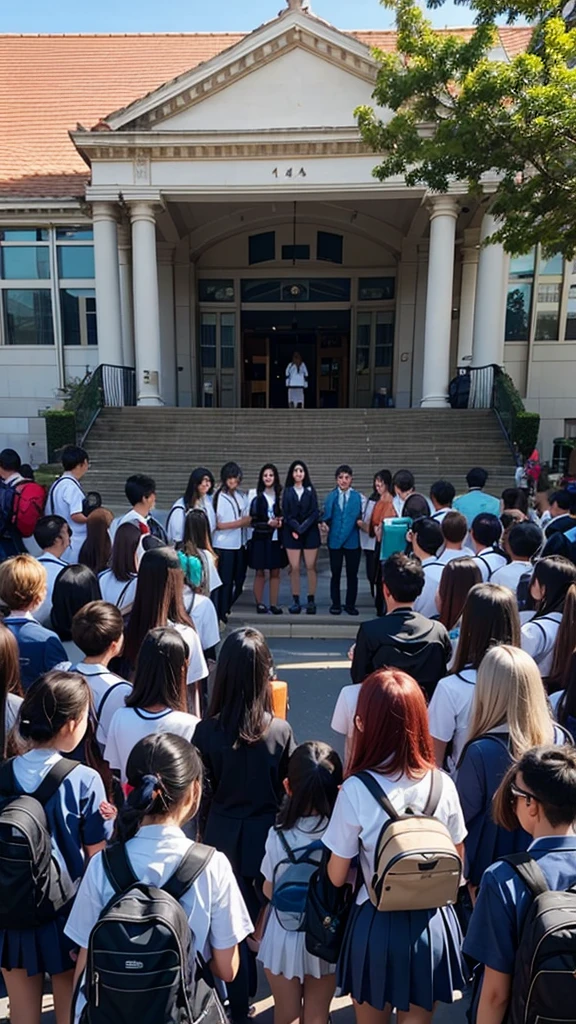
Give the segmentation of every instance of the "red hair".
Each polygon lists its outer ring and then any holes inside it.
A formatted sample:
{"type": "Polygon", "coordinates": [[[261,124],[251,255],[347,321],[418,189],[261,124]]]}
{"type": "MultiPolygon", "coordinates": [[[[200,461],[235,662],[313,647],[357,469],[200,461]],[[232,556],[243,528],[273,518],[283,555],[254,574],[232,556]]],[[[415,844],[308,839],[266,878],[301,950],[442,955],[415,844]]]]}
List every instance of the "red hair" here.
{"type": "Polygon", "coordinates": [[[358,729],[355,718],[354,742],[346,773],[346,778],[365,769],[385,768],[385,775],[398,777],[405,774],[411,777],[417,777],[435,767],[432,742],[429,729],[427,707],[424,695],[418,683],[406,673],[393,669],[375,671],[364,680],[360,690],[356,713],[363,726],[362,731],[358,729]]]}

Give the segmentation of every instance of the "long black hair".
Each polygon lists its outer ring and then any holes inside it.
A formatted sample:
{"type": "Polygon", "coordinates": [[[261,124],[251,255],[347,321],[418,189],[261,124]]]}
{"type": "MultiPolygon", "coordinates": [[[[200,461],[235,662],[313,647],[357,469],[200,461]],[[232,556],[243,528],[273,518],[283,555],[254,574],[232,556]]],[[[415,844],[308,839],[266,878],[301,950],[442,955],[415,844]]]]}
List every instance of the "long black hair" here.
{"type": "Polygon", "coordinates": [[[214,512],[216,516],[218,506],[219,498],[222,492],[228,493],[227,481],[232,478],[237,478],[240,486],[243,476],[242,469],[236,462],[230,461],[223,465],[220,472],[220,484],[214,495],[213,504],[214,512]]]}
{"type": "Polygon", "coordinates": [[[175,710],[186,711],[186,675],[190,649],[181,634],[173,627],[159,627],[149,631],[145,637],[138,655],[132,691],[126,699],[126,706],[136,708],[148,708],[158,704],[175,710]]]}
{"type": "Polygon", "coordinates": [[[302,484],[304,488],[310,488],[315,494],[315,490],[311,480],[308,468],[305,462],[301,459],[296,459],[291,464],[288,470],[285,484],[285,488],[287,489],[294,486],[293,472],[296,467],[300,466],[304,471],[304,477],[302,484]]]}
{"type": "Polygon", "coordinates": [[[115,534],[112,549],[110,567],[114,576],[118,581],[127,582],[136,575],[136,553],[142,536],[139,529],[132,523],[128,522],[119,526],[115,534]]]}
{"type": "Polygon", "coordinates": [[[286,831],[296,826],[299,820],[304,817],[317,816],[318,820],[314,831],[320,831],[327,823],[331,816],[343,778],[343,767],[340,757],[328,744],[317,741],[308,741],[298,746],[291,756],[288,764],[287,777],[291,793],[286,796],[277,819],[277,826],[286,831]]]}
{"type": "Polygon", "coordinates": [[[540,559],[535,565],[531,582],[536,582],[545,590],[544,595],[537,605],[535,618],[539,618],[554,612],[563,612],[566,596],[572,584],[576,583],[576,566],[570,561],[562,556],[555,555],[540,559]]]}
{"type": "Polygon", "coordinates": [[[191,472],[184,496],[184,501],[187,509],[193,508],[199,499],[198,489],[204,478],[208,477],[211,484],[209,491],[207,493],[211,495],[213,493],[215,481],[212,472],[208,469],[204,467],[197,467],[191,472]]]}
{"type": "Polygon", "coordinates": [[[177,553],[171,548],[163,546],[146,551],[140,562],[136,591],[129,623],[125,635],[125,644],[124,653],[131,665],[135,664],[141,645],[148,631],[166,625],[170,622],[195,628],[184,607],[184,576],[177,553]]]}
{"type": "MultiPolygon", "coordinates": [[[[193,745],[182,737],[168,733],[156,733],[143,738],[133,748],[127,760],[126,771],[128,783],[133,788],[119,813],[117,825],[117,837],[124,844],[136,834],[144,817],[150,815],[162,818],[168,816],[186,798],[193,783],[199,782],[200,796],[203,773],[203,766],[199,753],[193,745]]],[[[191,817],[197,809],[191,808],[191,817]]]]}
{"type": "Polygon", "coordinates": [[[376,481],[379,480],[384,484],[390,496],[392,495],[392,473],[387,469],[382,469],[373,475],[373,490],[369,498],[370,501],[378,502],[381,496],[376,489],[376,481]]]}
{"type": "Polygon", "coordinates": [[[263,494],[266,489],[263,479],[264,473],[269,470],[273,472],[274,476],[274,490],[275,494],[274,511],[277,516],[281,515],[281,503],[282,487],[278,470],[275,464],[271,463],[265,463],[260,470],[256,489],[258,495],[263,494]]]}
{"type": "Polygon", "coordinates": [[[9,756],[6,723],[7,700],[10,693],[23,696],[20,674],[19,649],[17,641],[13,633],[5,626],[0,624],[0,761],[9,756]]]}
{"type": "Polygon", "coordinates": [[[36,679],[32,685],[25,693],[18,720],[18,729],[22,738],[33,743],[49,743],[69,721],[78,721],[91,705],[91,690],[85,678],[79,673],[53,670],[36,679]]]}
{"type": "Polygon", "coordinates": [[[56,578],[53,591],[52,600],[51,623],[61,641],[67,642],[72,640],[72,621],[75,614],[88,603],[103,599],[97,577],[93,571],[85,565],[75,564],[62,569],[56,578]]]}
{"type": "Polygon", "coordinates": [[[208,713],[208,717],[219,717],[220,726],[232,737],[235,747],[244,744],[250,745],[259,741],[267,730],[272,714],[272,705],[270,685],[273,671],[273,659],[267,644],[261,632],[251,627],[243,627],[232,632],[223,644],[218,657],[213,692],[208,713]]]}

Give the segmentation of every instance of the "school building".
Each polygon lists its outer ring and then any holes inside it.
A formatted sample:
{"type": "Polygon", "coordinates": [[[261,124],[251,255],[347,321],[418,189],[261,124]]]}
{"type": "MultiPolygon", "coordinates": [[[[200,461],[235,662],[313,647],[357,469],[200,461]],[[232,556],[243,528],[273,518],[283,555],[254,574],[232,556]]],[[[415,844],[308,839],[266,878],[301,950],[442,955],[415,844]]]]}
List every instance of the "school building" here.
{"type": "MultiPolygon", "coordinates": [[[[267,408],[286,407],[285,367],[297,348],[310,371],[306,405],[317,408],[371,408],[385,393],[398,408],[446,406],[448,384],[459,366],[505,365],[531,410],[541,412],[543,456],[550,457],[552,437],[576,432],[576,267],[535,252],[510,261],[500,246],[478,247],[495,225],[488,206],[496,183],[487,175],[483,200],[471,197],[462,183],[454,182],[446,196],[408,187],[399,177],[381,183],[371,174],[378,158],[360,141],[353,110],[371,101],[377,70],[371,48],[394,49],[394,31],[342,31],[315,16],[305,0],[270,0],[285,9],[251,33],[143,35],[0,36],[0,443],[24,449],[30,439],[42,455],[43,424],[37,411],[56,404],[62,385],[100,364],[136,367],[137,404],[190,407],[267,408]]],[[[493,57],[505,61],[528,45],[530,29],[501,28],[493,57]]]]}

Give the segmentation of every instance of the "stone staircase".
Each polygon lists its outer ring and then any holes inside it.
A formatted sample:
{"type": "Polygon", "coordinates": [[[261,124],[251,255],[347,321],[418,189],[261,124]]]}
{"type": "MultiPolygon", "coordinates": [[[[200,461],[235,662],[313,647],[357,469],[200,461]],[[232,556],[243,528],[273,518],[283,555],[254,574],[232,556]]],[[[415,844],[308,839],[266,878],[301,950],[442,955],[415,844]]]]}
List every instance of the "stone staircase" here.
{"type": "Polygon", "coordinates": [[[366,492],[371,488],[373,473],[384,467],[393,471],[409,467],[416,477],[417,489],[427,493],[431,482],[442,477],[450,479],[458,491],[465,489],[465,475],[470,466],[482,465],[490,472],[489,490],[496,494],[514,482],[514,461],[492,410],[290,410],[150,408],[110,408],[102,411],[86,441],[92,467],[84,482],[86,488],[100,491],[105,505],[118,510],[126,505],[123,489],[127,475],[145,471],[156,479],[159,509],[167,509],[184,490],[191,469],[201,464],[210,468],[218,481],[221,464],[233,459],[243,467],[245,489],[255,486],[260,466],[270,460],[278,465],[282,480],[293,458],[306,460],[320,497],[334,487],[334,469],[342,461],[353,465],[356,488],[366,492]]]}

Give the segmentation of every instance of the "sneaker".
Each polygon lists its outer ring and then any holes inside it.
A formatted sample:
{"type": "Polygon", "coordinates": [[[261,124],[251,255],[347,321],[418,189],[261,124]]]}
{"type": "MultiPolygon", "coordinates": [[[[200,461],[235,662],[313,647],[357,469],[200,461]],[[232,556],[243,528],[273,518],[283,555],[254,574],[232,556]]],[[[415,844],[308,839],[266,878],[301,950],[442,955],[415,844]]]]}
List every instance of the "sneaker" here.
{"type": "Polygon", "coordinates": [[[290,614],[294,614],[296,615],[301,613],[302,609],[300,602],[297,600],[290,606],[288,610],[290,614]]]}
{"type": "Polygon", "coordinates": [[[281,607],[277,606],[271,606],[270,609],[270,613],[273,615],[281,615],[283,614],[283,610],[281,607]]]}
{"type": "Polygon", "coordinates": [[[341,607],[336,606],[332,605],[329,610],[330,614],[333,615],[341,615],[342,611],[341,607]]]}
{"type": "Polygon", "coordinates": [[[345,606],[345,610],[348,615],[353,616],[358,616],[359,612],[357,608],[355,607],[351,607],[345,606]]]}
{"type": "Polygon", "coordinates": [[[268,614],[268,610],[267,606],[262,603],[258,603],[256,607],[257,614],[268,614]]]}
{"type": "Polygon", "coordinates": [[[306,615],[316,615],[317,607],[315,601],[308,601],[306,608],[306,615]]]}

